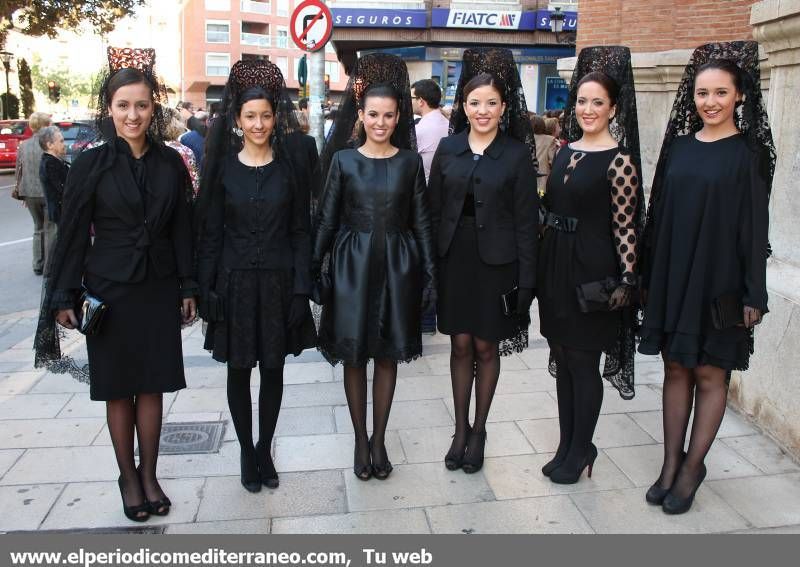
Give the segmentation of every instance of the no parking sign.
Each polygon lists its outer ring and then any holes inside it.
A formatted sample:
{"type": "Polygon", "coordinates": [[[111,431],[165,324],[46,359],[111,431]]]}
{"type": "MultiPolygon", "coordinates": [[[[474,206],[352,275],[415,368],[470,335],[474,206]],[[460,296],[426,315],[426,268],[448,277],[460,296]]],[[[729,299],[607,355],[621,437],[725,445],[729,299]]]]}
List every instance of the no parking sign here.
{"type": "Polygon", "coordinates": [[[293,41],[300,49],[308,51],[316,51],[323,48],[331,36],[333,24],[333,19],[329,8],[319,0],[306,0],[297,6],[290,17],[290,28],[293,41]]]}

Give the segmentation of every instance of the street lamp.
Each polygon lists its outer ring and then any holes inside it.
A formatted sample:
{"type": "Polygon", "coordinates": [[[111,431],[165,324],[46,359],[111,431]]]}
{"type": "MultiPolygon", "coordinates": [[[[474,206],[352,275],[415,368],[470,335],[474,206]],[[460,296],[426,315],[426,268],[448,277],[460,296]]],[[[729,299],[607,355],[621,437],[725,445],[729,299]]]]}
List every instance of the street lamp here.
{"type": "Polygon", "coordinates": [[[550,13],[550,29],[555,35],[556,42],[564,44],[573,45],[575,44],[575,38],[571,34],[567,36],[560,35],[563,31],[565,15],[561,10],[561,7],[554,7],[554,11],[550,13]]]}
{"type": "Polygon", "coordinates": [[[6,87],[6,95],[5,102],[3,105],[3,119],[9,119],[9,112],[8,107],[10,103],[9,72],[10,74],[11,61],[13,54],[9,52],[3,51],[0,54],[0,60],[2,60],[5,69],[6,87]]]}

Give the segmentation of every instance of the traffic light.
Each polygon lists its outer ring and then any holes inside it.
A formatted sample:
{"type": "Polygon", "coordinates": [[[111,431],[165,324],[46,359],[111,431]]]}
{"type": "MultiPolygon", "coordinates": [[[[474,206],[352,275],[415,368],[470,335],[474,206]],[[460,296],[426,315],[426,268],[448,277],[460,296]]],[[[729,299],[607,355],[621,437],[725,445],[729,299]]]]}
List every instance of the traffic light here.
{"type": "Polygon", "coordinates": [[[48,82],[48,96],[49,100],[55,103],[58,103],[60,99],[60,86],[52,80],[48,82]]]}

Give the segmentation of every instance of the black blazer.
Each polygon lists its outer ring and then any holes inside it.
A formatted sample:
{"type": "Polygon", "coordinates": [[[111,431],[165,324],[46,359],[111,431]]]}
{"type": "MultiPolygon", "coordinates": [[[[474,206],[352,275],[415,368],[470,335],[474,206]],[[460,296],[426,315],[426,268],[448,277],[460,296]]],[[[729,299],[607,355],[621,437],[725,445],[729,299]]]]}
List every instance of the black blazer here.
{"type": "Polygon", "coordinates": [[[39,176],[43,188],[47,209],[48,217],[51,222],[58,223],[60,219],[64,188],[69,170],[69,166],[66,162],[51,154],[45,152],[40,163],[39,176]]]}
{"type": "Polygon", "coordinates": [[[468,132],[464,131],[441,140],[432,163],[429,181],[429,198],[438,254],[442,257],[447,254],[458,224],[471,177],[473,182],[479,256],[485,264],[496,265],[519,261],[519,287],[524,288],[535,288],[535,282],[538,236],[538,207],[537,178],[528,146],[501,132],[487,148],[479,161],[474,160],[468,141],[468,132]]]}
{"type": "Polygon", "coordinates": [[[191,224],[190,181],[181,157],[176,151],[161,144],[153,143],[141,160],[135,173],[128,144],[119,138],[96,148],[83,152],[76,160],[70,170],[65,189],[65,197],[71,191],[82,191],[80,184],[93,175],[97,162],[107,162],[111,165],[100,174],[91,195],[78,214],[76,237],[66,245],[64,264],[54,289],[66,291],[80,289],[85,271],[115,282],[132,283],[142,281],[150,268],[159,279],[173,275],[186,280],[192,275],[193,236],[191,224]],[[92,226],[95,236],[92,243],[89,235],[92,226]]]}
{"type": "Polygon", "coordinates": [[[286,136],[286,144],[287,152],[294,166],[297,181],[299,188],[306,189],[315,201],[319,199],[321,184],[321,175],[318,169],[319,165],[319,156],[314,138],[301,132],[294,132],[286,136]]]}

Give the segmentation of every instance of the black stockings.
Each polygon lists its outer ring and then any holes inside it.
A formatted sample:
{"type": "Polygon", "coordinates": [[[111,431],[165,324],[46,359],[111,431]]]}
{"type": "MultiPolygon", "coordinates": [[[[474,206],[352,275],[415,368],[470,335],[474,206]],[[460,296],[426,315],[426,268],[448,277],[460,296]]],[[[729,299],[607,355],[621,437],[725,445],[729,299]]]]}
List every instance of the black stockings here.
{"type": "Polygon", "coordinates": [[[140,394],[135,397],[109,401],[106,403],[108,426],[123,484],[123,498],[127,506],[134,506],[140,504],[146,499],[154,502],[160,500],[165,496],[157,480],[156,471],[162,419],[162,394],[140,394]],[[138,441],[140,460],[139,472],[137,472],[134,456],[134,433],[138,441]]]}
{"type": "Polygon", "coordinates": [[[557,364],[556,383],[559,415],[560,439],[555,459],[569,470],[578,470],[582,465],[588,452],[599,416],[603,398],[603,384],[599,369],[601,352],[576,349],[551,343],[550,347],[557,364]]]}
{"type": "Polygon", "coordinates": [[[664,461],[658,483],[663,488],[668,488],[677,498],[685,498],[691,493],[697,483],[704,460],[715,438],[724,415],[727,397],[726,370],[706,364],[690,369],[673,362],[665,361],[665,377],[663,393],[664,461]],[[685,458],[683,452],[689,420],[692,408],[693,396],[695,412],[688,449],[685,458]]]}
{"type": "Polygon", "coordinates": [[[250,387],[250,377],[252,369],[241,369],[228,367],[227,393],[230,412],[242,453],[242,457],[252,471],[257,463],[263,474],[270,478],[277,476],[271,457],[271,446],[277,423],[282,400],[283,386],[283,367],[275,368],[267,368],[259,366],[260,378],[258,421],[258,452],[253,444],[252,417],[252,407],[250,387]]]}
{"type": "Polygon", "coordinates": [[[466,446],[470,431],[469,418],[469,408],[472,391],[473,377],[475,381],[476,409],[472,432],[483,433],[499,378],[500,368],[500,360],[497,343],[483,340],[468,334],[451,335],[451,348],[450,365],[454,404],[456,429],[452,448],[460,449],[466,446]]]}
{"type": "MultiPolygon", "coordinates": [[[[397,362],[386,359],[375,359],[374,364],[373,387],[373,422],[372,445],[375,449],[371,461],[383,464],[386,458],[385,445],[385,435],[395,389],[397,377],[397,362]],[[377,460],[374,455],[378,456],[377,460]]],[[[355,447],[359,463],[367,466],[370,462],[370,451],[366,417],[367,407],[367,378],[366,367],[344,366],[344,381],[345,391],[355,436],[355,447]]]]}

